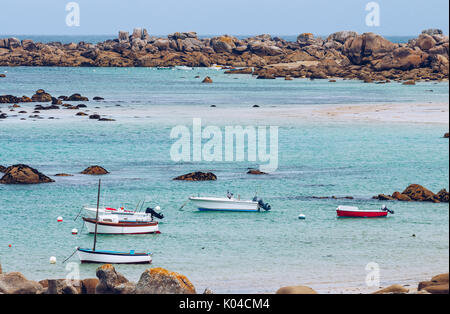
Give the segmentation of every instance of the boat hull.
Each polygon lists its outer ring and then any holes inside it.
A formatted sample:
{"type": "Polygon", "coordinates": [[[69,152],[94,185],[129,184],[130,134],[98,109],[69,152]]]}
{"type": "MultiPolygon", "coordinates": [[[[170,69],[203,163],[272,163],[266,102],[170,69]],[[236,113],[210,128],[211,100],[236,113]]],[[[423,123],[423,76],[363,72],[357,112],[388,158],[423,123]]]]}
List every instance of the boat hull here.
{"type": "MultiPolygon", "coordinates": [[[[139,220],[144,221],[148,221],[151,219],[151,215],[147,214],[143,212],[137,212],[117,209],[113,208],[107,208],[100,208],[98,209],[98,213],[99,215],[110,214],[119,215],[121,220],[127,220],[134,221],[139,220]]],[[[93,207],[84,207],[84,215],[89,218],[95,218],[97,214],[97,209],[93,207]]]]}
{"type": "Polygon", "coordinates": [[[386,217],[388,213],[385,211],[355,211],[337,210],[337,216],[343,218],[375,218],[386,217]]]}
{"type": "MultiPolygon", "coordinates": [[[[160,233],[159,231],[158,222],[135,222],[137,223],[125,222],[114,223],[106,222],[97,222],[97,234],[143,234],[160,233]]],[[[95,233],[95,219],[87,218],[83,217],[83,220],[90,234],[91,233],[95,233]]]]}
{"type": "Polygon", "coordinates": [[[97,263],[120,264],[151,264],[152,260],[151,254],[147,253],[127,253],[121,252],[99,251],[94,251],[90,249],[84,249],[78,248],[77,253],[81,263],[97,263]]]}
{"type": "Polygon", "coordinates": [[[259,206],[257,202],[249,201],[244,201],[233,199],[207,198],[193,197],[189,197],[190,201],[201,211],[221,211],[244,212],[259,212],[259,206]]]}

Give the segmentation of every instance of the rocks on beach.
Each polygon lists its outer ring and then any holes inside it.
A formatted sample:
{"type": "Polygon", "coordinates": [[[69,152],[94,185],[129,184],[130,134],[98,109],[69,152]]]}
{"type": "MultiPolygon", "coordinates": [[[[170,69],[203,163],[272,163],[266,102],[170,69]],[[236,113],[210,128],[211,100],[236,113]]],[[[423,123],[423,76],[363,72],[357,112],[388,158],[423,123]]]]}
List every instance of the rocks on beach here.
{"type": "Polygon", "coordinates": [[[110,67],[169,67],[179,65],[194,67],[208,67],[215,64],[241,69],[228,72],[235,74],[241,73],[252,74],[261,78],[289,77],[294,78],[304,77],[325,79],[337,77],[375,82],[390,80],[414,81],[427,80],[447,80],[449,72],[449,39],[439,30],[426,30],[416,38],[406,43],[393,43],[379,35],[372,33],[357,34],[351,31],[336,32],[324,39],[316,37],[310,33],[300,34],[295,42],[265,34],[242,39],[227,35],[208,38],[199,38],[195,32],[179,32],[160,38],[149,35],[146,29],[137,28],[131,33],[121,30],[117,38],[94,44],[82,42],[66,44],[55,42],[47,44],[13,38],[0,39],[0,66],[87,66],[110,67]]]}
{"type": "Polygon", "coordinates": [[[195,286],[190,282],[188,278],[178,273],[169,271],[163,268],[152,268],[146,270],[141,276],[136,286],[136,293],[139,294],[196,294],[195,286]]]}
{"type": "Polygon", "coordinates": [[[418,291],[425,291],[432,294],[449,294],[449,273],[444,273],[446,274],[442,274],[435,276],[429,281],[420,282],[418,287],[418,291]]]}
{"type": "Polygon", "coordinates": [[[10,166],[4,170],[4,174],[0,181],[1,184],[31,184],[48,183],[55,181],[41,173],[37,170],[27,165],[21,164],[10,166]]]}
{"type": "Polygon", "coordinates": [[[37,282],[29,280],[27,280],[25,276],[18,272],[12,272],[8,273],[3,273],[5,274],[0,273],[0,293],[7,294],[39,294],[44,291],[43,287],[37,282]]]}
{"type": "Polygon", "coordinates": [[[442,202],[447,203],[449,202],[449,193],[444,188],[436,194],[422,186],[418,184],[412,184],[406,188],[402,193],[398,192],[394,192],[391,196],[382,194],[372,197],[375,199],[386,201],[393,200],[404,201],[408,201],[408,202],[412,201],[429,202],[438,203],[442,202]]]}
{"type": "Polygon", "coordinates": [[[287,287],[282,287],[276,291],[276,294],[318,294],[315,290],[309,287],[305,286],[285,286],[287,287]]]}
{"type": "Polygon", "coordinates": [[[81,174],[92,175],[105,175],[109,173],[107,170],[100,166],[96,165],[92,166],[91,166],[82,171],[81,174]]]}
{"type": "Polygon", "coordinates": [[[217,176],[214,173],[210,172],[204,173],[206,172],[194,172],[179,176],[173,179],[173,180],[184,181],[213,181],[217,180],[217,176]]]}

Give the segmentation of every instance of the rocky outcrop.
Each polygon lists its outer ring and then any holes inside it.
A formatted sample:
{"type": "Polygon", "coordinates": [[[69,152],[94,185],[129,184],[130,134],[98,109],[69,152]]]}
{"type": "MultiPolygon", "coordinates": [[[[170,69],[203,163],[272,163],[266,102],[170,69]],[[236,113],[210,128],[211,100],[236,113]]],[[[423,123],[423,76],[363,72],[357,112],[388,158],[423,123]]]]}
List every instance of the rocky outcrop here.
{"type": "Polygon", "coordinates": [[[449,203],[449,193],[444,188],[436,194],[422,186],[417,184],[411,184],[401,193],[397,191],[390,196],[382,194],[373,197],[374,199],[383,200],[413,201],[430,202],[437,203],[444,202],[449,203]]]}
{"type": "Polygon", "coordinates": [[[318,294],[315,290],[309,287],[305,286],[286,286],[288,287],[283,287],[277,290],[276,293],[277,294],[318,294]]]}
{"type": "Polygon", "coordinates": [[[83,287],[82,281],[78,280],[54,279],[50,279],[46,280],[38,281],[44,289],[44,294],[82,294],[83,290],[82,285],[83,287]]]}
{"type": "Polygon", "coordinates": [[[202,83],[213,83],[213,80],[208,76],[207,76],[203,79],[202,83]]]}
{"type": "Polygon", "coordinates": [[[41,173],[35,169],[23,164],[18,164],[9,167],[5,169],[5,172],[3,176],[0,180],[0,184],[29,184],[48,183],[55,181],[41,173]]]}
{"type": "Polygon", "coordinates": [[[44,289],[40,284],[34,281],[28,280],[21,273],[17,272],[9,272],[11,273],[0,274],[0,293],[7,294],[35,294],[42,293],[44,289]]]}
{"type": "Polygon", "coordinates": [[[258,175],[263,175],[268,174],[257,169],[249,169],[247,172],[247,174],[258,175]]]}
{"type": "Polygon", "coordinates": [[[173,179],[174,180],[187,181],[213,181],[217,180],[217,176],[214,174],[210,172],[205,173],[203,172],[192,172],[194,173],[190,173],[183,175],[179,176],[173,179]]]}
{"type": "Polygon", "coordinates": [[[398,284],[395,284],[377,291],[372,294],[405,294],[409,293],[409,289],[403,286],[398,284]]]}
{"type": "Polygon", "coordinates": [[[449,67],[449,39],[439,30],[427,30],[406,44],[393,43],[378,35],[371,33],[358,34],[350,31],[336,32],[324,39],[316,37],[310,33],[301,33],[295,42],[290,42],[278,37],[264,34],[242,39],[227,35],[210,38],[198,38],[196,32],[178,32],[161,39],[149,35],[146,29],[134,29],[132,35],[124,31],[119,32],[118,38],[95,44],[81,42],[77,43],[63,44],[58,42],[45,44],[26,40],[20,41],[14,38],[0,39],[0,66],[68,66],[131,67],[135,66],[152,67],[168,67],[178,65],[205,67],[216,64],[241,68],[255,68],[255,75],[268,78],[275,77],[305,77],[322,79],[336,77],[351,79],[359,79],[369,82],[375,82],[383,80],[439,80],[448,79],[449,67]],[[271,74],[263,75],[259,73],[276,64],[271,74]]]}
{"type": "Polygon", "coordinates": [[[428,293],[435,294],[449,294],[449,273],[444,273],[446,274],[442,274],[435,276],[429,281],[420,282],[418,286],[418,291],[427,291],[428,293]]]}
{"type": "Polygon", "coordinates": [[[444,138],[449,138],[449,136],[450,136],[448,132],[444,134],[444,138]]]}
{"type": "Polygon", "coordinates": [[[40,89],[35,92],[35,93],[31,98],[33,102],[51,102],[52,100],[52,96],[44,91],[43,89],[40,89]]]}
{"type": "Polygon", "coordinates": [[[91,166],[82,171],[81,174],[92,175],[104,175],[109,173],[107,170],[100,166],[96,165],[92,166],[91,166]]]}
{"type": "Polygon", "coordinates": [[[96,294],[122,294],[124,286],[131,283],[121,274],[117,272],[114,267],[110,264],[104,264],[97,269],[96,274],[99,280],[95,290],[96,294]]]}
{"type": "Polygon", "coordinates": [[[141,276],[136,286],[136,294],[196,294],[196,290],[192,283],[184,276],[175,272],[169,271],[163,268],[152,268],[146,270],[141,276]]]}

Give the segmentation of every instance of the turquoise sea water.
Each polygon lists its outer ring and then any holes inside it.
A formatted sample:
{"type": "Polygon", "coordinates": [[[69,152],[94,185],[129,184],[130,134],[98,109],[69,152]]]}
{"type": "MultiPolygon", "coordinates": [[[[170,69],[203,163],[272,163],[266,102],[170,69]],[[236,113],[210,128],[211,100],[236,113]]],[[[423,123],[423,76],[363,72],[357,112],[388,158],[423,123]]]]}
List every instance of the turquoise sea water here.
{"type": "MultiPolygon", "coordinates": [[[[449,142],[441,137],[449,126],[436,124],[349,123],[318,122],[303,120],[287,124],[268,115],[265,123],[279,125],[279,169],[269,176],[248,176],[246,170],[257,165],[250,162],[173,162],[170,158],[170,132],[175,123],[153,117],[153,108],[185,106],[187,119],[192,119],[190,112],[214,104],[234,110],[252,105],[271,106],[386,103],[448,103],[448,83],[425,83],[407,87],[399,84],[374,85],[353,81],[328,82],[319,80],[257,80],[248,76],[227,76],[219,71],[204,69],[189,71],[145,69],[0,68],[0,74],[7,70],[7,78],[0,80],[0,94],[31,95],[37,88],[43,88],[53,95],[67,95],[77,92],[89,97],[102,96],[106,102],[87,102],[88,107],[114,108],[120,104],[124,115],[130,110],[140,110],[141,119],[115,117],[116,122],[102,123],[85,119],[20,121],[14,116],[0,122],[0,165],[26,163],[50,176],[62,172],[76,174],[72,177],[53,177],[56,183],[26,186],[0,185],[0,261],[4,271],[20,271],[31,279],[63,278],[68,272],[62,262],[77,246],[90,247],[94,238],[84,229],[78,236],[71,235],[71,228],[82,230],[81,220],[73,221],[83,204],[95,204],[97,178],[77,174],[89,165],[100,164],[112,173],[103,177],[102,203],[113,206],[125,205],[134,208],[139,200],[148,199],[153,206],[160,205],[166,217],[160,225],[161,235],[99,236],[98,249],[153,251],[153,266],[160,266],[186,275],[201,293],[206,286],[216,292],[273,292],[282,285],[305,284],[323,290],[335,286],[349,287],[364,286],[367,262],[379,263],[382,284],[403,280],[422,278],[448,271],[449,253],[449,205],[443,204],[387,202],[396,214],[384,219],[367,220],[337,219],[335,209],[338,205],[354,205],[366,208],[379,208],[383,203],[370,199],[373,195],[402,190],[410,183],[419,183],[436,192],[449,186],[449,142]],[[190,195],[225,195],[227,189],[250,199],[256,191],[273,206],[270,213],[218,213],[198,212],[189,204],[178,210],[190,195]],[[176,182],[171,178],[194,170],[213,171],[219,178],[214,182],[176,182]],[[201,85],[194,75],[211,76],[215,82],[210,85],[201,85]],[[354,200],[313,199],[314,196],[352,196],[354,200]],[[49,265],[49,256],[57,256],[58,264],[49,265]],[[306,221],[297,220],[299,213],[306,214],[306,221]],[[57,216],[65,218],[63,223],[56,223],[57,216]]],[[[147,266],[122,266],[116,267],[129,278],[136,281],[147,266]]],[[[81,277],[94,277],[97,265],[80,265],[81,277]]],[[[219,127],[229,123],[212,112],[210,117],[219,127]]],[[[6,105],[2,104],[0,110],[9,113],[6,105]]]]}

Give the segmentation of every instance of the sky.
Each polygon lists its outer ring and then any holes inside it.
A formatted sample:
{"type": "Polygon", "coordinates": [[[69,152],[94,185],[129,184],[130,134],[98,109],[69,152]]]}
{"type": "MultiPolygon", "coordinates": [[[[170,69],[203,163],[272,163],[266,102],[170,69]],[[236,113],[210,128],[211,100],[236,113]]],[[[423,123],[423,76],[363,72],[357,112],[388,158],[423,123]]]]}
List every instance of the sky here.
{"type": "Polygon", "coordinates": [[[146,27],[150,34],[164,35],[179,31],[195,31],[200,35],[224,34],[237,35],[253,35],[267,33],[274,35],[293,35],[308,32],[318,35],[325,35],[342,30],[353,30],[359,33],[372,32],[387,36],[414,36],[429,28],[440,28],[448,35],[449,23],[449,4],[448,0],[332,0],[156,0],[19,0],[9,1],[3,0],[0,6],[0,34],[33,35],[103,35],[116,34],[120,30],[132,31],[135,27],[146,27]],[[72,11],[66,11],[66,5],[70,2],[78,3],[80,10],[79,26],[67,26],[66,17],[72,11]],[[379,25],[367,26],[366,19],[368,14],[376,14],[372,9],[366,12],[366,6],[370,1],[379,5],[379,25]]]}

